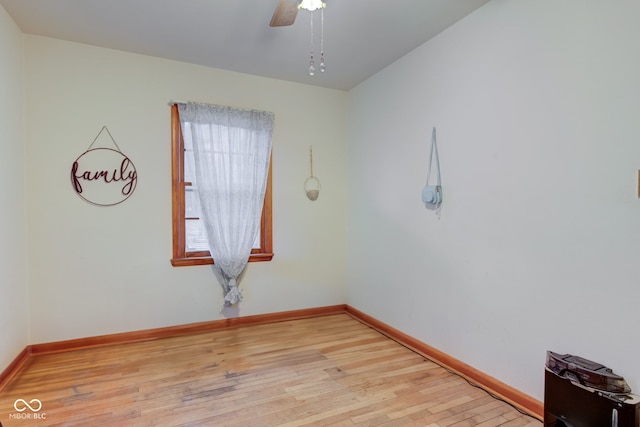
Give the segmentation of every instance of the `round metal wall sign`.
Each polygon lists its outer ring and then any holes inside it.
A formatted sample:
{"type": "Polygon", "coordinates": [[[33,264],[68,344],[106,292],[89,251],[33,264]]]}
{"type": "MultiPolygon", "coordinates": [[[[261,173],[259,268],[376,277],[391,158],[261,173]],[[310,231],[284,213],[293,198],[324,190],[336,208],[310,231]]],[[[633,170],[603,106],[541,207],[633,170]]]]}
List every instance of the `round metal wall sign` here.
{"type": "Polygon", "coordinates": [[[71,179],[73,188],[79,196],[89,203],[100,206],[112,206],[121,203],[131,196],[135,189],[137,182],[137,171],[132,161],[120,151],[109,148],[96,148],[87,150],[76,159],[71,170],[71,179]]]}

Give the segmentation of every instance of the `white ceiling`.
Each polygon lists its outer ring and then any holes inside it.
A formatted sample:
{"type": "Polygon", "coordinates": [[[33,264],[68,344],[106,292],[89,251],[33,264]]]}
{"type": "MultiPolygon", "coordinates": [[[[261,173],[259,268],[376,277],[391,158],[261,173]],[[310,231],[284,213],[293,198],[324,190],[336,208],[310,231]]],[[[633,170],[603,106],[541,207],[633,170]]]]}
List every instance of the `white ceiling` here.
{"type": "MultiPolygon", "coordinates": [[[[2,5],[24,33],[55,38],[284,80],[343,90],[349,90],[490,0],[328,0],[324,13],[324,47],[327,70],[312,77],[308,75],[310,44],[310,12],[301,9],[293,26],[272,28],[269,24],[278,0],[0,0],[2,5]]],[[[316,60],[319,52],[319,12],[316,13],[316,60]]]]}

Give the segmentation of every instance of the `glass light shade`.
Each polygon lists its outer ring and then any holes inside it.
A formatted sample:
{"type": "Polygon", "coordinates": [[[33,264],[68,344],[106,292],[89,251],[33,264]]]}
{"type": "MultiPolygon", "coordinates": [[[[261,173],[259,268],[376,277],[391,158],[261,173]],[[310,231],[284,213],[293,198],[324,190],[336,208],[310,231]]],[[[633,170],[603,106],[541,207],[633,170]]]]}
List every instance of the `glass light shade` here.
{"type": "Polygon", "coordinates": [[[305,9],[310,11],[314,11],[321,8],[323,8],[327,5],[321,0],[302,0],[297,8],[301,9],[305,9]]]}

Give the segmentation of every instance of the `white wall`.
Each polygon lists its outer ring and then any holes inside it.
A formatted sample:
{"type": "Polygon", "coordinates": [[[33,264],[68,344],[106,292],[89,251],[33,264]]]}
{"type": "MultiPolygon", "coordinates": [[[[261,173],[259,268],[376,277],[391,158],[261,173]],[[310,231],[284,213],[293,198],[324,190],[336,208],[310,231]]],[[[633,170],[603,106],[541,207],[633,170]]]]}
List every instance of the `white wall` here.
{"type": "Polygon", "coordinates": [[[26,36],[26,127],[27,141],[31,330],[33,343],[221,319],[222,293],[209,266],[175,268],[170,265],[171,244],[170,100],[195,101],[272,111],[276,114],[273,155],[273,227],[275,256],[272,262],[251,263],[241,284],[245,299],[239,307],[241,316],[344,303],[345,216],[346,93],[262,78],[34,36],[26,36]],[[84,202],[72,189],[69,176],[73,161],[87,148],[105,124],[123,152],[131,158],[138,172],[138,185],[132,197],[115,207],[97,207],[84,202]],[[314,171],[323,183],[318,201],[311,203],[304,194],[303,183],[308,174],[308,146],[314,145],[314,171]]]}
{"type": "Polygon", "coordinates": [[[576,354],[605,364],[624,376],[635,391],[640,391],[640,343],[636,329],[640,316],[640,202],[637,195],[637,171],[640,167],[640,56],[636,55],[640,36],[640,3],[635,1],[531,0],[494,0],[350,92],[349,97],[349,180],[347,270],[347,303],[541,400],[546,350],[576,354]],[[420,203],[421,189],[425,182],[431,126],[437,126],[445,199],[440,221],[420,203]]]}
{"type": "Polygon", "coordinates": [[[2,132],[0,139],[0,334],[0,373],[22,351],[29,342],[27,278],[27,234],[25,214],[25,163],[23,109],[23,36],[1,5],[0,8],[0,128],[2,132]]]}

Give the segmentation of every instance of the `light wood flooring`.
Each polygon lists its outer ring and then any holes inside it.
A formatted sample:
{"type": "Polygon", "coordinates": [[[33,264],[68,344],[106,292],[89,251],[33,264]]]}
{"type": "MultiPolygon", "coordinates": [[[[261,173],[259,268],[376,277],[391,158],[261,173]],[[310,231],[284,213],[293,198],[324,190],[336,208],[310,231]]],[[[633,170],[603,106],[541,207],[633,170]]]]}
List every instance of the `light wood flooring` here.
{"type": "Polygon", "coordinates": [[[4,427],[21,426],[215,426],[229,427],[304,426],[418,426],[422,427],[511,426],[542,426],[541,422],[518,411],[430,361],[389,339],[346,314],[319,317],[237,328],[143,342],[117,345],[33,357],[25,368],[0,394],[0,421],[4,427]],[[23,404],[24,400],[37,410],[38,401],[42,402],[40,410],[35,413],[23,404]]]}

